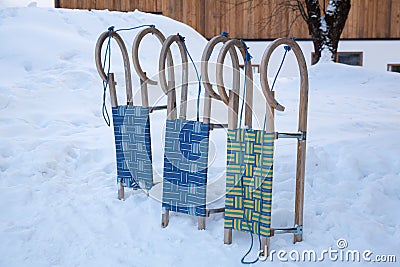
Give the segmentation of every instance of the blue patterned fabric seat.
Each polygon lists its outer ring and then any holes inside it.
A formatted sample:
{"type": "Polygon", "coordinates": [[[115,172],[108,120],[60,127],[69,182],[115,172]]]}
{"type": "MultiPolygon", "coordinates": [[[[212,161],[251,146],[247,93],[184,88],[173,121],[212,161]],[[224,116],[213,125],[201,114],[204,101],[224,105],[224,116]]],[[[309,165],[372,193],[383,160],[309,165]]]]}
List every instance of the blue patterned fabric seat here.
{"type": "Polygon", "coordinates": [[[178,120],[167,120],[166,126],[165,145],[163,180],[163,188],[162,207],[168,210],[198,216],[206,216],[206,191],[207,183],[208,161],[209,133],[210,129],[209,125],[198,121],[178,120]]]}
{"type": "Polygon", "coordinates": [[[112,108],[116,152],[117,170],[117,176],[118,182],[123,183],[124,187],[136,188],[140,188],[148,190],[153,186],[152,155],[151,148],[149,109],[139,106],[120,106],[112,108]]]}

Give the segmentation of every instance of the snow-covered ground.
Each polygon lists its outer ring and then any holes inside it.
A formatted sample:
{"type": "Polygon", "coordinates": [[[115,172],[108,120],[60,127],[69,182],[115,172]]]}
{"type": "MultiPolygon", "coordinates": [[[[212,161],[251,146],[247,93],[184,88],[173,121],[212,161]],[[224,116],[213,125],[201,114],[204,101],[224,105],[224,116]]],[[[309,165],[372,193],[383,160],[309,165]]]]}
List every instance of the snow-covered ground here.
{"type": "Polygon", "coordinates": [[[0,0],[0,6],[13,7],[25,7],[31,5],[29,6],[48,7],[54,7],[54,0],[39,0],[35,1],[29,0],[0,0]]]}
{"type": "MultiPolygon", "coordinates": [[[[161,203],[141,192],[128,191],[125,202],[117,200],[114,143],[112,129],[106,126],[102,117],[101,108],[103,88],[94,64],[94,48],[98,35],[112,25],[123,28],[146,24],[154,24],[167,36],[178,32],[185,36],[188,47],[194,59],[198,60],[207,41],[189,27],[164,17],[137,12],[127,13],[100,11],[85,11],[39,8],[33,6],[25,8],[0,8],[0,33],[2,37],[0,53],[0,254],[0,266],[241,266],[240,260],[249,247],[249,234],[234,232],[232,246],[223,245],[223,218],[221,214],[207,218],[207,230],[198,232],[195,218],[173,213],[168,228],[161,229],[161,203]]],[[[310,67],[310,84],[305,197],[304,241],[293,246],[291,234],[272,237],[271,244],[273,250],[314,250],[319,254],[324,250],[337,249],[337,239],[346,238],[349,250],[372,251],[372,259],[377,255],[395,255],[400,262],[400,141],[400,74],[379,72],[331,63],[310,67]]],[[[293,209],[295,154],[295,142],[278,140],[276,144],[276,153],[272,225],[288,227],[293,225],[293,209]]],[[[276,90],[279,101],[287,107],[285,113],[277,113],[277,131],[296,131],[296,123],[299,77],[278,78],[276,90]]],[[[154,166],[158,174],[162,168],[162,128],[166,113],[152,114],[154,166]]],[[[160,44],[149,36],[141,47],[142,66],[151,75],[155,75],[160,44]]],[[[216,158],[210,169],[211,177],[220,174],[225,165],[225,133],[214,131],[211,137],[216,158]]],[[[281,263],[275,254],[274,262],[259,262],[258,266],[269,264],[276,266],[330,266],[338,264],[362,267],[365,263],[332,262],[327,256],[324,262],[308,263],[287,262],[281,263]]],[[[119,96],[124,90],[122,68],[117,50],[113,48],[113,70],[117,75],[119,96]]],[[[122,32],[129,49],[137,31],[122,32]]],[[[256,97],[256,105],[263,106],[263,97],[256,97]]],[[[133,81],[137,92],[138,78],[134,73],[133,81]]],[[[196,86],[192,85],[191,99],[196,95],[196,86]]],[[[154,86],[149,89],[162,95],[160,89],[154,86]]],[[[196,112],[191,108],[191,117],[196,112]]]]}

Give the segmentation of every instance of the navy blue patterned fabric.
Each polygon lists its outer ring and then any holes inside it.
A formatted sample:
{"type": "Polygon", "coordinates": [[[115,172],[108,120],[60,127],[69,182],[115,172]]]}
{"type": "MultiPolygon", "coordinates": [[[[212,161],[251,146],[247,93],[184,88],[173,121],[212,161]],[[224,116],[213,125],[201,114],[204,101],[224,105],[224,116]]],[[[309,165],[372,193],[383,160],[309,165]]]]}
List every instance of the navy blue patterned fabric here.
{"type": "Polygon", "coordinates": [[[153,186],[152,156],[151,149],[150,127],[149,112],[148,108],[137,106],[119,106],[112,108],[116,151],[117,171],[117,176],[118,182],[122,182],[125,187],[149,189],[153,186]]]}
{"type": "Polygon", "coordinates": [[[163,180],[163,202],[162,206],[167,210],[198,216],[206,216],[206,192],[207,180],[208,162],[209,124],[205,124],[201,122],[182,120],[167,120],[166,127],[164,163],[163,180]]]}

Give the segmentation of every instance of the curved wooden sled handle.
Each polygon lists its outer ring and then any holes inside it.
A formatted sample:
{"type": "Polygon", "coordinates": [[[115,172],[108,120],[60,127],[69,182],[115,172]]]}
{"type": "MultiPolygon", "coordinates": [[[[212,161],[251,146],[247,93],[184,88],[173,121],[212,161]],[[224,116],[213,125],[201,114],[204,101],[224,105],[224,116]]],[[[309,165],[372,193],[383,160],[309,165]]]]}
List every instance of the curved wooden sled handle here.
{"type": "Polygon", "coordinates": [[[107,82],[107,74],[104,72],[102,64],[101,53],[102,47],[106,39],[110,36],[115,39],[117,43],[120,48],[122,55],[124,64],[125,78],[126,87],[127,105],[133,105],[132,89],[131,72],[129,60],[129,56],[124,42],[119,34],[111,30],[112,31],[107,31],[102,33],[99,37],[96,44],[95,51],[95,59],[97,70],[100,76],[104,82],[107,82]]]}
{"type": "Polygon", "coordinates": [[[160,84],[165,94],[168,96],[167,111],[168,112],[167,119],[175,119],[177,118],[175,109],[176,105],[176,96],[174,72],[174,66],[172,61],[168,68],[169,75],[170,73],[168,84],[167,83],[165,73],[165,65],[167,57],[170,56],[170,46],[175,42],[177,43],[180,51],[182,67],[181,95],[181,101],[179,117],[181,119],[186,119],[187,109],[188,78],[188,60],[186,51],[183,43],[179,35],[172,35],[167,38],[163,44],[160,55],[159,62],[159,74],[160,84]]]}
{"type": "MultiPolygon", "coordinates": [[[[224,98],[213,90],[212,86],[209,80],[208,67],[208,61],[215,46],[219,43],[225,43],[230,40],[228,37],[219,35],[212,38],[207,44],[203,51],[201,63],[201,68],[202,78],[203,84],[208,95],[218,100],[222,100],[227,106],[229,102],[228,97],[224,98]]],[[[230,55],[232,59],[233,73],[233,80],[237,82],[240,78],[239,65],[239,61],[236,52],[233,47],[229,51],[230,55]]]]}
{"type": "MultiPolygon", "coordinates": [[[[157,29],[153,27],[149,27],[141,31],[135,38],[132,48],[132,59],[134,67],[137,73],[141,80],[148,83],[149,84],[153,85],[157,85],[157,81],[151,79],[146,75],[141,66],[139,60],[138,52],[139,50],[139,46],[142,40],[146,35],[151,33],[151,34],[155,35],[162,45],[165,41],[166,39],[164,35],[157,29]]],[[[173,62],[172,56],[170,50],[168,50],[167,53],[167,61],[168,67],[173,67],[173,62]]],[[[172,69],[172,73],[170,70],[168,74],[169,75],[169,79],[172,80],[173,78],[174,73],[173,72],[173,68],[172,69]]]]}
{"type": "Polygon", "coordinates": [[[307,67],[304,56],[301,49],[297,43],[293,39],[285,38],[281,38],[273,41],[267,48],[264,52],[262,57],[260,70],[261,74],[261,85],[263,93],[269,105],[273,108],[280,111],[284,111],[285,107],[280,104],[274,97],[272,93],[268,82],[268,78],[267,74],[269,61],[272,54],[275,49],[279,46],[284,44],[291,47],[296,57],[298,64],[300,72],[301,81],[300,92],[300,109],[304,109],[308,105],[303,101],[307,101],[308,93],[308,76],[307,67]]]}
{"type": "MultiPolygon", "coordinates": [[[[237,72],[236,79],[233,80],[233,89],[229,93],[229,98],[224,85],[223,74],[223,65],[227,52],[233,50],[237,47],[241,53],[244,60],[246,63],[247,52],[246,54],[247,49],[244,43],[237,39],[233,39],[226,42],[221,49],[218,56],[218,60],[216,75],[217,73],[217,86],[219,94],[224,103],[229,106],[228,125],[228,129],[236,129],[237,126],[238,112],[240,85],[240,73],[237,72]]],[[[245,117],[244,121],[246,126],[252,127],[252,116],[253,94],[253,75],[251,65],[251,59],[249,59],[246,64],[246,76],[245,117]]],[[[235,57],[231,57],[234,65],[235,65],[235,57]]]]}

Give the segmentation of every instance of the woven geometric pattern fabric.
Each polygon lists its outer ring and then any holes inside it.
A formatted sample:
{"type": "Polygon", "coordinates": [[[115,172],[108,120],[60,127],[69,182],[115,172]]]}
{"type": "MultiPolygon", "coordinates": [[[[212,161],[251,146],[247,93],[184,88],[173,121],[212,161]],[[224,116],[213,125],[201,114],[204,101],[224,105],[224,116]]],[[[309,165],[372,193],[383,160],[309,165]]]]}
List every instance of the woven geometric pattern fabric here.
{"type": "Polygon", "coordinates": [[[137,106],[120,106],[112,108],[116,152],[117,170],[117,178],[118,182],[122,182],[125,187],[148,189],[152,188],[153,182],[152,159],[151,147],[150,128],[149,112],[148,108],[137,106]]]}
{"type": "Polygon", "coordinates": [[[167,120],[166,126],[165,145],[163,180],[163,188],[162,207],[168,210],[198,216],[206,216],[206,190],[207,182],[208,162],[209,124],[205,124],[197,121],[177,120],[167,120]]]}
{"type": "Polygon", "coordinates": [[[228,130],[227,153],[226,188],[225,213],[224,227],[228,229],[233,229],[243,231],[250,231],[256,234],[268,237],[270,236],[271,209],[272,197],[273,160],[274,142],[274,133],[269,133],[260,130],[244,129],[238,129],[236,130],[228,130]]]}

